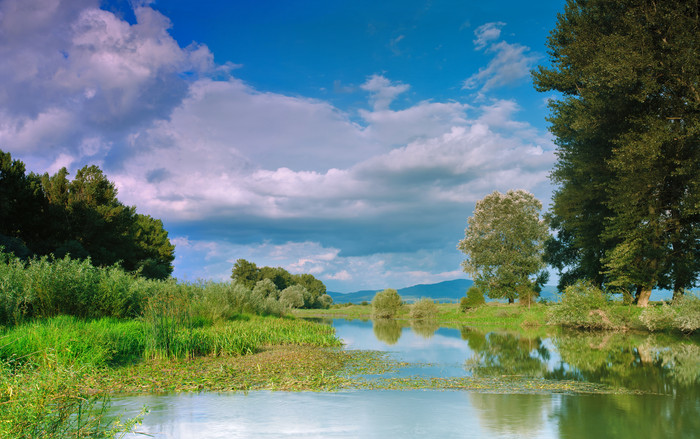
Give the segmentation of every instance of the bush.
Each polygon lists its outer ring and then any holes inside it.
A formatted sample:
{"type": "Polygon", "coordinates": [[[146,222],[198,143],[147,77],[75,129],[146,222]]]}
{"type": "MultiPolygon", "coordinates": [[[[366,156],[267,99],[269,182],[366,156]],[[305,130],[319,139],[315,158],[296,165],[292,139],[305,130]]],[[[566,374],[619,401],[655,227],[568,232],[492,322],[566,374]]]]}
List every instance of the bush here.
{"type": "Polygon", "coordinates": [[[485,304],[485,298],[483,292],[477,286],[473,285],[467,291],[466,296],[461,298],[460,303],[460,310],[464,312],[468,309],[475,308],[485,304]]]}
{"type": "Polygon", "coordinates": [[[689,293],[687,293],[672,302],[671,306],[664,304],[659,307],[650,307],[643,310],[639,317],[640,320],[649,331],[671,331],[675,330],[687,333],[692,333],[700,328],[700,298],[689,293]]]}
{"type": "Polygon", "coordinates": [[[305,305],[304,298],[304,294],[306,291],[306,289],[300,285],[294,285],[284,289],[280,295],[280,301],[283,306],[287,308],[300,308],[305,305]]]}
{"type": "Polygon", "coordinates": [[[402,304],[402,300],[396,289],[385,289],[385,290],[378,292],[372,300],[373,316],[377,318],[390,318],[395,317],[402,304]]]}
{"type": "Polygon", "coordinates": [[[558,324],[564,326],[588,329],[619,329],[624,326],[615,315],[610,312],[610,303],[606,294],[601,290],[589,282],[583,281],[577,281],[576,283],[567,287],[562,296],[561,302],[551,308],[550,323],[558,324]]]}
{"type": "Polygon", "coordinates": [[[437,305],[435,304],[433,300],[427,298],[423,298],[418,301],[414,303],[411,307],[409,314],[410,318],[416,320],[433,320],[437,317],[438,311],[437,305]]]}

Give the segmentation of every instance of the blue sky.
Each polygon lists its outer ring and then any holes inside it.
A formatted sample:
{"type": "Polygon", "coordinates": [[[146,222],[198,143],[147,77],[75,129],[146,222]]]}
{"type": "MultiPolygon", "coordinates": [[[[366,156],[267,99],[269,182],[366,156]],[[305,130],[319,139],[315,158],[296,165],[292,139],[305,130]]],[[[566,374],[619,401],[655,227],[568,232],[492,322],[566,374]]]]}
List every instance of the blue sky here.
{"type": "Polygon", "coordinates": [[[85,164],[98,164],[118,186],[120,200],[142,212],[162,219],[176,248],[175,275],[182,279],[226,279],[236,258],[317,275],[334,292],[400,287],[465,277],[459,267],[463,257],[456,248],[476,201],[494,190],[527,189],[547,205],[553,189],[548,178],[556,157],[546,121],[548,96],[534,91],[528,71],[547,60],[545,42],[565,1],[518,2],[426,1],[194,1],[0,0],[0,148],[25,162],[30,171],[52,173],[65,166],[73,173],[85,164]]]}

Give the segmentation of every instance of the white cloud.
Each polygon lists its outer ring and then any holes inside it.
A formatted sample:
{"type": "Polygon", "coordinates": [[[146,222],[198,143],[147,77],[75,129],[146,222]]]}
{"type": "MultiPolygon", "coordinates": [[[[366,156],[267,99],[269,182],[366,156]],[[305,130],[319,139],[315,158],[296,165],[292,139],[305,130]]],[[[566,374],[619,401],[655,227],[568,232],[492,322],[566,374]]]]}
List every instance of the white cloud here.
{"type": "Polygon", "coordinates": [[[475,29],[474,33],[476,38],[473,42],[477,50],[480,50],[486,47],[491,41],[498,40],[500,37],[501,32],[501,28],[507,24],[503,22],[491,22],[482,25],[475,29]]]}
{"type": "Polygon", "coordinates": [[[492,53],[493,57],[486,67],[480,68],[478,72],[466,79],[463,84],[463,89],[474,89],[479,88],[481,93],[499,87],[514,84],[527,77],[534,64],[538,60],[539,56],[530,53],[530,48],[520,44],[513,44],[503,41],[499,41],[502,27],[506,25],[502,21],[493,23],[487,23],[479,27],[474,31],[476,38],[474,42],[476,50],[484,50],[488,54],[492,53]]]}
{"type": "Polygon", "coordinates": [[[396,97],[410,88],[409,85],[403,84],[392,84],[390,80],[381,75],[377,75],[375,74],[368,78],[366,82],[359,87],[366,91],[370,92],[370,96],[374,111],[386,110],[396,97]]]}

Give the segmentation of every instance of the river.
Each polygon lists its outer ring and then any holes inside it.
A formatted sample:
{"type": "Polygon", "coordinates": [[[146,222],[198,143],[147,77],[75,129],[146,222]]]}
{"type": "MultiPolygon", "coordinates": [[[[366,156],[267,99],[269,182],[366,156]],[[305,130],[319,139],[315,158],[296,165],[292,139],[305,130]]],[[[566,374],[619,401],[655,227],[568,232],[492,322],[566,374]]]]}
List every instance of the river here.
{"type": "MultiPolygon", "coordinates": [[[[159,438],[266,438],[270,437],[333,438],[596,438],[700,438],[700,346],[696,339],[614,333],[548,333],[544,330],[514,331],[439,328],[432,325],[409,326],[393,321],[374,324],[370,321],[327,320],[349,349],[384,351],[404,366],[379,378],[480,378],[507,382],[515,377],[535,384],[532,389],[440,390],[349,390],[337,392],[293,392],[203,393],[122,397],[113,399],[113,410],[133,416],[145,405],[150,410],[137,431],[159,438]],[[537,391],[537,383],[556,383],[561,382],[588,383],[621,391],[602,394],[573,393],[566,391],[537,391]]],[[[128,438],[149,437],[132,433],[128,438]]]]}

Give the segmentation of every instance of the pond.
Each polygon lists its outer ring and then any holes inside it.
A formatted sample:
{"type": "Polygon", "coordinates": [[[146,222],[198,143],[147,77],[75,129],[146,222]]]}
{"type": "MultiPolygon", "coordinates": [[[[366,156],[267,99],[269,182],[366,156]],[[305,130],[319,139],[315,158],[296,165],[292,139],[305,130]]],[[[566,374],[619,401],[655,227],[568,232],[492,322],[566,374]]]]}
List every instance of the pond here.
{"type": "Polygon", "coordinates": [[[424,325],[413,326],[394,321],[384,322],[333,320],[325,322],[335,326],[337,335],[344,340],[347,349],[382,351],[402,365],[397,370],[367,379],[403,381],[414,379],[481,379],[509,383],[514,379],[527,382],[528,386],[510,390],[499,386],[476,390],[349,390],[329,393],[299,392],[204,393],[123,397],[114,400],[113,409],[133,416],[145,404],[150,411],[137,431],[159,438],[206,438],[289,437],[322,438],[449,437],[498,438],[621,438],[700,437],[700,345],[695,340],[656,336],[615,333],[549,334],[547,330],[519,331],[486,331],[467,328],[455,329],[424,325]],[[571,393],[563,387],[558,391],[537,391],[541,384],[551,384],[576,382],[613,390],[602,393],[571,393]]]}

